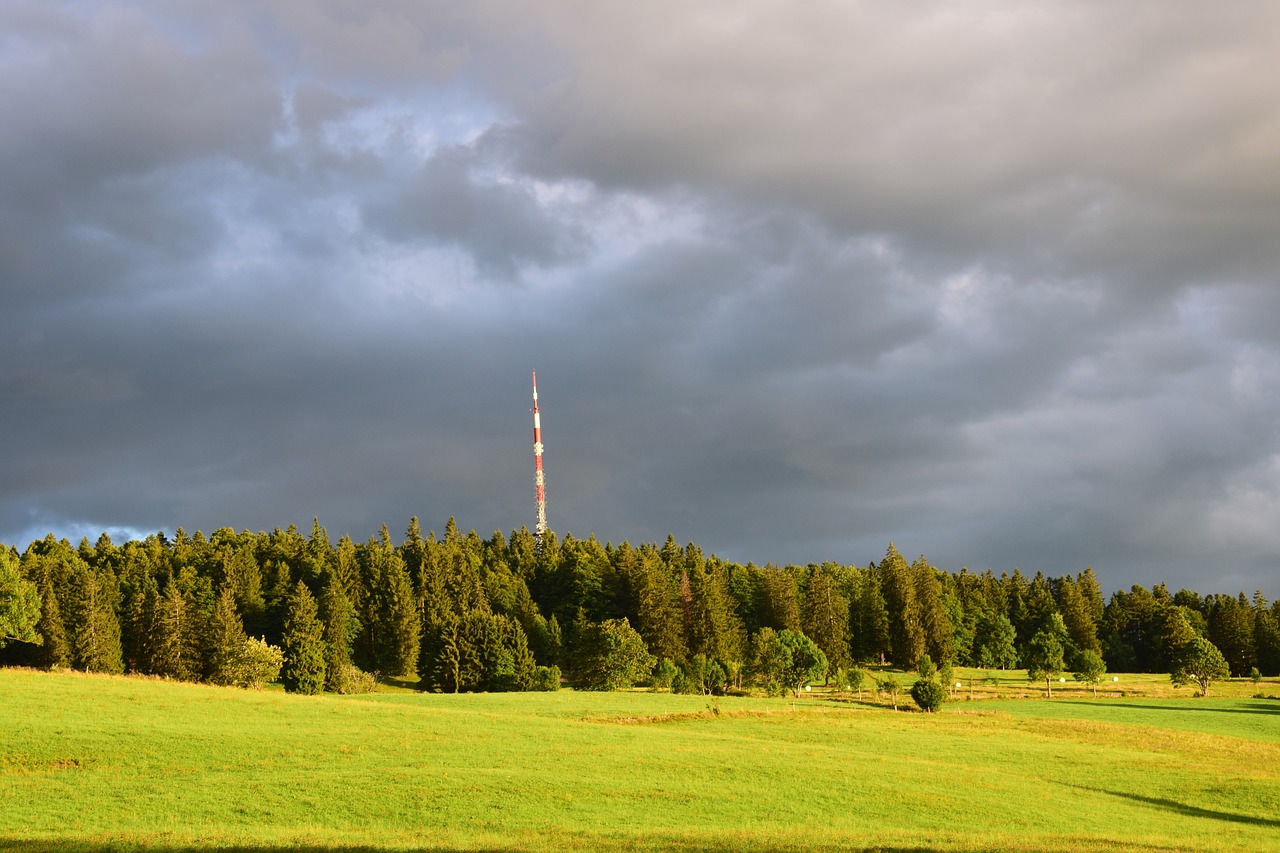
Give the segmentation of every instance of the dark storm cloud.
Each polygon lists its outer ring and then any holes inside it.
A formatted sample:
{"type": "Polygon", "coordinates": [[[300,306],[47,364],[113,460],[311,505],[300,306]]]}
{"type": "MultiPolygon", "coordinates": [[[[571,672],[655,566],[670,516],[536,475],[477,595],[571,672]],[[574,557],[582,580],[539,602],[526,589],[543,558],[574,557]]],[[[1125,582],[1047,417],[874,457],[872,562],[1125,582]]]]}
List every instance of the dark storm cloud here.
{"type": "Polygon", "coordinates": [[[266,527],[311,521],[363,538],[382,522],[510,529],[531,520],[527,370],[539,369],[553,527],[607,539],[660,540],[669,532],[736,560],[876,560],[889,539],[948,568],[1074,572],[1093,564],[1110,587],[1152,582],[1276,594],[1279,422],[1280,123],[1272,106],[1278,14],[1267,4],[1208,9],[1165,2],[1111,6],[808,4],[653,5],[355,2],[302,4],[11,3],[0,14],[0,195],[0,427],[0,539],[112,529],[266,527]]]}

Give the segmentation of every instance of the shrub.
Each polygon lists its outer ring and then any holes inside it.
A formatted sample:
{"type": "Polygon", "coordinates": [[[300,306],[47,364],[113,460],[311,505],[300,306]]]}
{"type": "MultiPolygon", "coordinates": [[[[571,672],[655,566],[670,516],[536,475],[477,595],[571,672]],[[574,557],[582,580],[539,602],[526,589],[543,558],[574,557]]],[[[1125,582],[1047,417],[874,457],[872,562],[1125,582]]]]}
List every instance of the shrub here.
{"type": "Polygon", "coordinates": [[[279,677],[284,661],[283,651],[259,638],[246,638],[239,647],[227,674],[227,683],[246,688],[260,689],[266,684],[274,681],[279,677]]]}
{"type": "Polygon", "coordinates": [[[892,674],[886,674],[876,680],[876,688],[878,694],[888,694],[895,711],[898,709],[898,697],[901,690],[901,684],[896,676],[892,674]]]}
{"type": "Polygon", "coordinates": [[[629,688],[636,682],[647,680],[657,662],[649,652],[642,637],[630,625],[626,618],[606,620],[600,623],[588,623],[583,626],[578,637],[573,657],[572,680],[575,686],[583,689],[609,691],[629,688]]]}
{"type": "Polygon", "coordinates": [[[679,668],[668,658],[662,658],[655,669],[651,681],[651,686],[654,691],[670,690],[675,679],[679,674],[679,668]]]}
{"type": "Polygon", "coordinates": [[[333,692],[346,695],[370,693],[376,691],[377,681],[376,675],[364,671],[349,663],[338,664],[336,671],[330,675],[331,679],[331,688],[333,692]]]}
{"type": "Polygon", "coordinates": [[[536,666],[530,690],[541,692],[552,692],[560,690],[561,672],[558,666],[536,666]]]}
{"type": "Polygon", "coordinates": [[[921,678],[915,682],[910,691],[911,697],[923,711],[932,713],[938,709],[946,699],[946,692],[938,682],[930,678],[921,678]]]}

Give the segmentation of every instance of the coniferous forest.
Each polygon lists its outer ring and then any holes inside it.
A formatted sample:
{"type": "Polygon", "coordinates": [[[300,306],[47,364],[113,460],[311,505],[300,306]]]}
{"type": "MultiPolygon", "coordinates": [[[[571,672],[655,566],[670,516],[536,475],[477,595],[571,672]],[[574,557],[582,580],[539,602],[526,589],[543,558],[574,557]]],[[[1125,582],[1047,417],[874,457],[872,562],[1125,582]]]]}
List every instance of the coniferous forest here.
{"type": "Polygon", "coordinates": [[[334,544],[317,520],[308,536],[293,528],[266,533],[158,534],[116,545],[107,535],[75,546],[52,536],[33,542],[22,554],[0,545],[0,622],[0,663],[112,673],[132,673],[250,687],[277,680],[294,693],[371,690],[378,675],[418,679],[420,689],[447,692],[557,689],[563,679],[577,688],[612,689],[642,682],[689,692],[794,689],[801,680],[843,677],[867,664],[891,664],[902,669],[951,664],[991,669],[1040,668],[1049,648],[1063,671],[1171,672],[1186,649],[1212,647],[1233,675],[1280,675],[1280,604],[1242,593],[1210,595],[1137,586],[1105,596],[1093,569],[1058,577],[942,571],[921,557],[910,562],[890,543],[884,558],[865,567],[830,563],[780,567],[726,562],[688,543],[607,544],[548,533],[539,546],[528,529],[483,538],[449,521],[442,536],[424,535],[415,517],[397,545],[386,527],[362,544],[345,535],[334,544]],[[786,667],[802,657],[807,662],[798,676],[786,667]]]}

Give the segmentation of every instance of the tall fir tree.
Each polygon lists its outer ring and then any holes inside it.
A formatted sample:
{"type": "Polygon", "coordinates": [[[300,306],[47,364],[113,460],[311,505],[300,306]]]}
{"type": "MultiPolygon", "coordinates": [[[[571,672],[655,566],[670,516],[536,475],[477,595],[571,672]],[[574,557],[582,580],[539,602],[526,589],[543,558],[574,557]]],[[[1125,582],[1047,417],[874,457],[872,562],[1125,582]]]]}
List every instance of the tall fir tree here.
{"type": "Polygon", "coordinates": [[[326,573],[319,609],[319,613],[323,623],[323,636],[325,647],[325,685],[328,690],[338,692],[346,668],[352,665],[352,645],[359,632],[358,618],[352,605],[348,599],[342,581],[333,569],[326,573]]]}
{"type": "Polygon", "coordinates": [[[176,580],[171,579],[156,600],[150,628],[150,674],[186,681],[198,681],[204,670],[203,651],[207,627],[197,604],[189,594],[184,594],[176,580]]]}
{"type": "Polygon", "coordinates": [[[240,661],[248,638],[236,605],[236,598],[231,586],[224,584],[219,593],[208,625],[206,660],[207,680],[216,685],[226,686],[236,684],[240,679],[240,661]]]}
{"type": "Polygon", "coordinates": [[[323,692],[325,681],[325,647],[322,624],[318,617],[318,609],[314,597],[304,582],[299,580],[290,596],[284,622],[282,641],[284,664],[281,671],[281,680],[287,692],[315,695],[323,692]]]}
{"type": "Polygon", "coordinates": [[[897,666],[907,669],[914,669],[921,656],[927,652],[923,620],[916,594],[916,583],[911,569],[891,541],[887,551],[877,570],[889,618],[890,632],[891,658],[897,666]]]}
{"type": "Polygon", "coordinates": [[[850,609],[848,600],[837,586],[830,567],[814,566],[810,572],[804,595],[803,633],[811,639],[824,653],[829,667],[823,678],[828,679],[838,669],[848,669],[851,665],[848,630],[850,609]]]}
{"type": "Polygon", "coordinates": [[[124,671],[120,628],[116,610],[117,596],[114,577],[107,571],[94,571],[85,566],[76,575],[73,582],[75,591],[72,601],[75,628],[72,638],[72,649],[75,666],[87,672],[120,673],[124,671]]]}

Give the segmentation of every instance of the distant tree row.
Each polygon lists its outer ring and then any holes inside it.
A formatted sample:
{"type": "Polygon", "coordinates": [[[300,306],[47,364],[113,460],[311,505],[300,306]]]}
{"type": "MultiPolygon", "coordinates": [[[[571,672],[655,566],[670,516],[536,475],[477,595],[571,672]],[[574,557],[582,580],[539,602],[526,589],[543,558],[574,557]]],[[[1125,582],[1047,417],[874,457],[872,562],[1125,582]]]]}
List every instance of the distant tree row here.
{"type": "Polygon", "coordinates": [[[254,686],[278,678],[297,692],[368,690],[375,674],[418,678],[421,689],[447,692],[554,689],[564,675],[573,685],[602,690],[646,680],[678,690],[717,691],[755,684],[777,690],[798,690],[798,679],[846,678],[862,663],[880,663],[915,670],[925,656],[937,664],[1034,670],[1174,672],[1194,640],[1214,646],[1233,675],[1280,674],[1280,608],[1260,596],[1169,594],[1163,585],[1117,592],[1105,602],[1093,570],[1056,577],[941,571],[921,557],[909,563],[891,543],[883,559],[866,567],[832,564],[781,567],[732,564],[672,540],[636,546],[546,535],[539,547],[527,529],[483,538],[448,521],[442,536],[423,535],[416,517],[398,544],[386,528],[360,545],[344,535],[335,545],[317,521],[308,536],[296,530],[159,534],[117,545],[107,536],[75,546],[49,535],[20,554],[0,545],[0,662],[254,686]]]}

